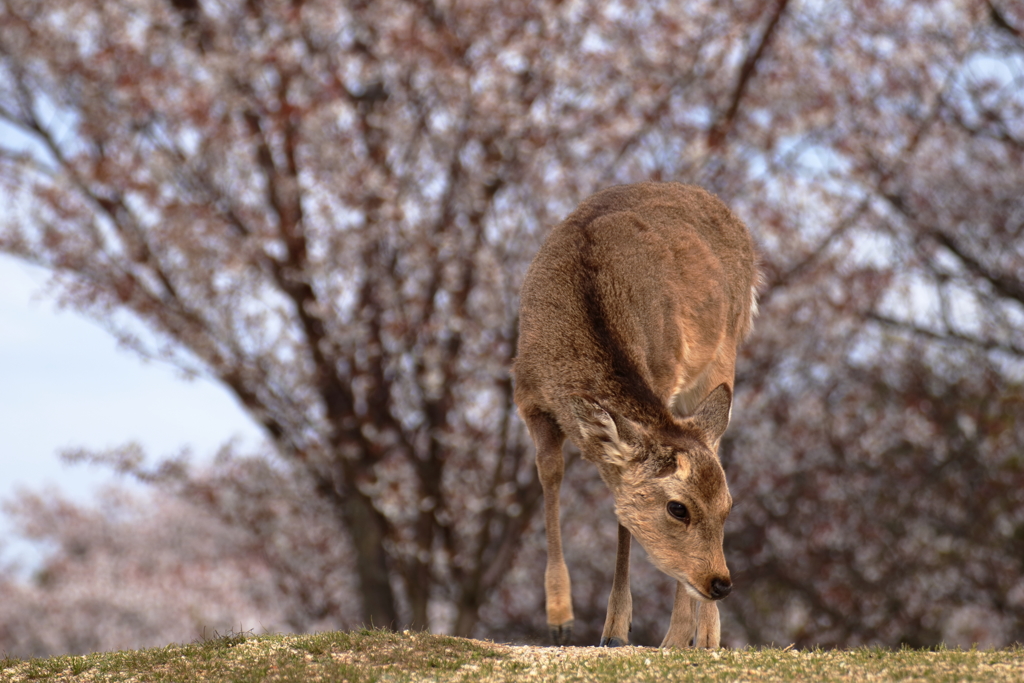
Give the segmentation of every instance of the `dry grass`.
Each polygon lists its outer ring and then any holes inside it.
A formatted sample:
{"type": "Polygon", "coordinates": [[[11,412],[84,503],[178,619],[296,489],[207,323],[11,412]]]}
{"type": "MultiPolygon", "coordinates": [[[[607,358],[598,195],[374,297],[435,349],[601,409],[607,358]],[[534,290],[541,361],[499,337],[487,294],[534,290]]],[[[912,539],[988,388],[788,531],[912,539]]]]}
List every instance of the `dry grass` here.
{"type": "Polygon", "coordinates": [[[994,651],[861,649],[825,651],[799,651],[790,649],[700,650],[665,650],[631,647],[613,649],[585,647],[551,648],[507,645],[419,633],[396,633],[366,630],[352,633],[325,633],[303,636],[248,636],[236,634],[199,643],[146,650],[27,660],[0,659],[0,681],[19,683],[26,681],[333,681],[355,683],[375,681],[468,681],[810,681],[1018,681],[1024,678],[1024,650],[1020,647],[994,651]]]}

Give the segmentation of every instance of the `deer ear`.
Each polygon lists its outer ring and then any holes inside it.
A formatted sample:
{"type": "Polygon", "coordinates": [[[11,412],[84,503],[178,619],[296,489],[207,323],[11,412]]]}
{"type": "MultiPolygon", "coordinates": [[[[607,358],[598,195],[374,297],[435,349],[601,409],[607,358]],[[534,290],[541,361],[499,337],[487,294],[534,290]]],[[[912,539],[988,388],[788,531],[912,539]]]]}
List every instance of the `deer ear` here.
{"type": "Polygon", "coordinates": [[[729,386],[725,382],[714,389],[698,406],[691,417],[695,425],[705,437],[709,444],[717,443],[725,432],[730,422],[732,402],[732,392],[729,386]]]}
{"type": "MultiPolygon", "coordinates": [[[[573,415],[582,438],[582,443],[577,444],[585,451],[596,448],[612,463],[618,466],[624,466],[633,459],[635,448],[627,442],[612,416],[597,403],[586,397],[575,395],[570,397],[573,415]]],[[[628,421],[620,418],[626,431],[629,431],[628,421]]]]}

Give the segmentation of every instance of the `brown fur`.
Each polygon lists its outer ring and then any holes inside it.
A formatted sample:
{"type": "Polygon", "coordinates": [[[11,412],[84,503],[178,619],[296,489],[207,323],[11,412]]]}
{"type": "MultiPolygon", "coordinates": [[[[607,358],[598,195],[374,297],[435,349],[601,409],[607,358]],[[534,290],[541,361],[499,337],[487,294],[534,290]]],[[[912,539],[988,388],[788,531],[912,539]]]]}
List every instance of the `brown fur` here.
{"type": "Polygon", "coordinates": [[[558,493],[564,469],[561,446],[567,435],[596,467],[613,494],[621,527],[615,575],[602,644],[625,644],[631,615],[628,580],[629,535],[636,537],[658,568],[680,582],[666,645],[719,645],[718,611],[713,599],[732,588],[722,548],[723,526],[732,502],[717,453],[719,441],[729,422],[737,346],[749,332],[756,305],[754,292],[758,279],[754,250],[747,230],[719,200],[701,189],[669,182],[612,187],[588,198],[550,234],[529,269],[521,294],[519,346],[514,368],[516,403],[536,445],[538,471],[544,491],[548,562],[545,578],[548,620],[555,642],[568,643],[573,621],[569,575],[562,556],[558,493]],[[670,500],[687,506],[690,523],[678,521],[666,511],[670,500]]]}

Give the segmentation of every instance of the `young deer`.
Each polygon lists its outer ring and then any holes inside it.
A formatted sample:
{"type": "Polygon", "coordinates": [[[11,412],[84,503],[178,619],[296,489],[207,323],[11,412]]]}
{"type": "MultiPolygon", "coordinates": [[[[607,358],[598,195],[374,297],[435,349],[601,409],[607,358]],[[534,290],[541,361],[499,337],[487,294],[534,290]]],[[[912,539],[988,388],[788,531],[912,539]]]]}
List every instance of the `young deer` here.
{"type": "Polygon", "coordinates": [[[613,493],[619,526],[617,558],[601,645],[626,645],[633,611],[628,577],[631,536],[635,536],[658,568],[678,582],[670,625],[662,647],[719,646],[720,628],[717,602],[733,589],[723,551],[723,526],[733,504],[718,456],[719,442],[730,421],[736,349],[749,331],[756,309],[755,288],[759,277],[749,231],[717,198],[698,188],[674,183],[647,183],[609,188],[590,197],[551,232],[528,271],[521,294],[519,343],[514,367],[515,401],[535,444],[538,472],[543,489],[548,553],[545,581],[547,620],[555,644],[568,644],[574,626],[569,574],[563,558],[559,516],[559,492],[564,470],[562,444],[568,435],[613,493]]]}

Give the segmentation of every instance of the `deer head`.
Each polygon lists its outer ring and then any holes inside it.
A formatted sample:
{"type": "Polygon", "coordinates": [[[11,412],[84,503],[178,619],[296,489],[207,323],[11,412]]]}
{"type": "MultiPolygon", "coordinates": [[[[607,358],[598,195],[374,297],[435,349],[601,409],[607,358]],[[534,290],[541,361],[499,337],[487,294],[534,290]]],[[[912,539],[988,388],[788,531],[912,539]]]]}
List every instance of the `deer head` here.
{"type": "Polygon", "coordinates": [[[594,400],[581,396],[570,397],[584,455],[597,464],[602,477],[613,493],[617,518],[640,543],[658,569],[681,582],[694,599],[706,601],[721,599],[731,591],[732,586],[723,551],[724,524],[732,506],[732,500],[717,453],[719,442],[729,423],[732,393],[728,385],[722,384],[712,391],[690,416],[673,419],[666,425],[653,428],[608,411],[594,400]]]}

